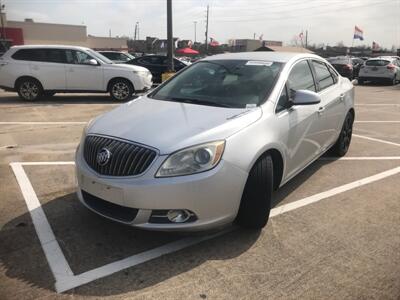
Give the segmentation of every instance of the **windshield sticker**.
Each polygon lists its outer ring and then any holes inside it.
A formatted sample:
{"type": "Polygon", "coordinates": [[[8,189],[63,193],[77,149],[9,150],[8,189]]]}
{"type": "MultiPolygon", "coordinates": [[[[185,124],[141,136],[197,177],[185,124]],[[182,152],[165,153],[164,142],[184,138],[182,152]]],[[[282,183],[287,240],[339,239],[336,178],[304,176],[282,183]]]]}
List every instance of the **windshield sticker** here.
{"type": "Polygon", "coordinates": [[[273,62],[265,61],[249,61],[245,64],[247,65],[260,66],[270,66],[274,63],[273,62]]]}

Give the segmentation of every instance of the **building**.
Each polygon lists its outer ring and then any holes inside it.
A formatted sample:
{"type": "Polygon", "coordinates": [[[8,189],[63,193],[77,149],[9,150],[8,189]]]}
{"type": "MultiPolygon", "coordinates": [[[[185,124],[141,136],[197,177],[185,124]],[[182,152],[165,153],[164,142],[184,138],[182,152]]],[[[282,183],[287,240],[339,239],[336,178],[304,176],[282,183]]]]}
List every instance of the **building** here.
{"type": "Polygon", "coordinates": [[[39,45],[43,44],[83,46],[99,50],[128,50],[127,44],[128,38],[118,37],[98,37],[90,35],[87,35],[87,27],[84,25],[79,25],[59,24],[36,22],[32,19],[26,19],[23,21],[19,21],[7,20],[5,13],[3,16],[3,20],[5,27],[5,32],[6,40],[10,40],[12,45],[39,45]]]}
{"type": "Polygon", "coordinates": [[[286,52],[290,52],[309,53],[314,53],[314,52],[303,47],[289,46],[263,46],[253,50],[256,51],[269,51],[286,52]]]}
{"type": "Polygon", "coordinates": [[[235,52],[248,52],[253,51],[259,48],[263,45],[266,46],[281,46],[283,45],[282,41],[271,41],[267,40],[249,39],[233,39],[229,41],[230,51],[235,52]]]}

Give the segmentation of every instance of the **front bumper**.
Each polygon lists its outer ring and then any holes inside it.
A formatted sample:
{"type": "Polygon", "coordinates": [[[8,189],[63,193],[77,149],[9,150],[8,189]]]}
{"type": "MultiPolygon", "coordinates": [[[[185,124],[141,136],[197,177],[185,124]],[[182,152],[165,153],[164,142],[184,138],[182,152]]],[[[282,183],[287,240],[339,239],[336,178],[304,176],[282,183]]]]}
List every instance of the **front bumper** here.
{"type": "Polygon", "coordinates": [[[76,157],[76,173],[78,185],[78,198],[86,207],[99,214],[112,220],[140,228],[156,230],[176,230],[180,231],[191,230],[203,230],[221,226],[232,222],[237,215],[243,190],[248,174],[229,162],[222,160],[214,169],[201,173],[192,175],[166,178],[155,178],[154,175],[167,156],[158,156],[153,163],[145,173],[136,177],[112,177],[99,175],[87,165],[78,149],[76,157]],[[194,221],[183,223],[153,223],[150,219],[152,212],[160,210],[166,211],[173,209],[185,209],[194,213],[196,217],[194,221]],[[105,213],[84,199],[87,194],[103,200],[115,207],[120,211],[132,209],[133,220],[121,219],[105,213]]]}

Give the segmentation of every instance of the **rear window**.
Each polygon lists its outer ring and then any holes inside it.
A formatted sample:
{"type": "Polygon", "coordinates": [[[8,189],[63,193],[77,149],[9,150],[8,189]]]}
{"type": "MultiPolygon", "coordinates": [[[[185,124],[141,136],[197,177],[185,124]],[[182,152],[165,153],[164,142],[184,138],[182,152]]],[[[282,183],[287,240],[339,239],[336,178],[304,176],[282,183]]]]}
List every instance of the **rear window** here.
{"type": "Polygon", "coordinates": [[[364,63],[368,66],[385,66],[389,64],[391,62],[387,60],[369,60],[364,63]]]}
{"type": "Polygon", "coordinates": [[[61,49],[53,49],[48,48],[44,49],[23,49],[19,50],[15,53],[12,56],[13,59],[18,60],[33,61],[46,62],[61,63],[65,63],[66,58],[65,55],[65,51],[61,49]]]}

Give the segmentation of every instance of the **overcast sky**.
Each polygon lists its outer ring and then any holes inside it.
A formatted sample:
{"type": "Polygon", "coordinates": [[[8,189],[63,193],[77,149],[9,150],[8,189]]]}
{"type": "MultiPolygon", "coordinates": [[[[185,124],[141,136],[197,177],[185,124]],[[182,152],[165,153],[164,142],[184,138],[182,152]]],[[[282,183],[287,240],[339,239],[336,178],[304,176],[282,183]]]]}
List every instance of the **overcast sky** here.
{"type": "MultiPolygon", "coordinates": [[[[378,42],[382,46],[390,48],[394,45],[400,48],[400,0],[246,0],[173,0],[173,14],[174,36],[183,39],[194,39],[194,21],[197,21],[197,40],[204,41],[206,6],[210,4],[209,36],[223,43],[233,38],[252,38],[255,32],[257,39],[262,33],[265,40],[280,40],[287,44],[303,30],[308,30],[310,43],[335,45],[338,41],[343,41],[347,45],[351,45],[354,25],[358,25],[364,32],[364,42],[355,41],[355,45],[364,44],[371,45],[372,41],[378,42]]],[[[38,22],[44,22],[74,24],[85,24],[89,35],[108,36],[110,28],[113,36],[124,35],[133,37],[135,22],[140,22],[140,38],[147,36],[166,37],[166,0],[19,0],[2,0],[6,5],[6,12],[9,20],[22,20],[26,18],[32,18],[38,22]]]]}

